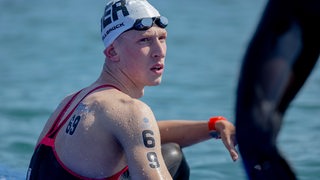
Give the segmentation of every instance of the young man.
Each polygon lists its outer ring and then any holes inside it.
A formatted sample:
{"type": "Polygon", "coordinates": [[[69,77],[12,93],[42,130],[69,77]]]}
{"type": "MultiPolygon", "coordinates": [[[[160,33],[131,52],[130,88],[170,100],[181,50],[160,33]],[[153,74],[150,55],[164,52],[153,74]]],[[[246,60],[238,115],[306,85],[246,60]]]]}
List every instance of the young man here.
{"type": "Polygon", "coordinates": [[[74,179],[78,178],[87,179],[119,179],[128,171],[131,179],[172,179],[176,174],[169,175],[168,167],[169,163],[165,164],[161,148],[162,144],[173,142],[182,147],[188,146],[211,138],[209,130],[217,131],[220,135],[233,160],[237,159],[238,155],[235,149],[235,128],[231,123],[221,118],[211,118],[210,123],[206,121],[178,121],[174,120],[157,122],[150,108],[144,103],[137,99],[143,96],[145,86],[154,86],[160,84],[164,69],[166,50],[166,43],[167,33],[165,29],[168,23],[167,19],[160,15],[158,11],[145,0],[113,0],[107,4],[101,23],[102,37],[105,47],[104,51],[106,58],[101,74],[93,84],[65,98],[51,116],[45,126],[39,138],[38,144],[30,164],[27,178],[34,179],[74,179]]]}

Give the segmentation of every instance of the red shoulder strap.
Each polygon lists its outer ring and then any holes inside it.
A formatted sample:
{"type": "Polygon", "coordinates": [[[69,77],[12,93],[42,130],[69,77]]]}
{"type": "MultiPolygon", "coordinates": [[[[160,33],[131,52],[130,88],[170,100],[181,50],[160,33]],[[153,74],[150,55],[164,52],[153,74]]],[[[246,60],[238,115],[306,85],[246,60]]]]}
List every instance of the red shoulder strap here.
{"type": "Polygon", "coordinates": [[[128,170],[128,166],[126,166],[126,167],[122,169],[122,170],[110,177],[106,178],[106,180],[119,180],[120,176],[128,170]]]}
{"type": "Polygon", "coordinates": [[[40,144],[45,144],[51,146],[53,146],[55,137],[57,133],[61,128],[68,120],[82,100],[86,97],[91,93],[99,89],[108,87],[112,87],[119,90],[118,88],[112,85],[105,84],[105,85],[98,86],[94,88],[85,94],[76,105],[68,114],[63,120],[61,120],[62,118],[65,114],[67,110],[75,99],[80,93],[82,90],[79,91],[72,96],[72,97],[64,107],[58,116],[48,132],[44,138],[45,139],[42,139],[40,144]]]}
{"type": "Polygon", "coordinates": [[[71,104],[78,95],[82,90],[79,91],[72,96],[72,97],[64,107],[61,112],[60,112],[58,116],[54,122],[50,129],[46,135],[46,136],[51,137],[52,133],[53,135],[55,131],[58,124],[61,120],[61,119],[66,112],[68,108],[69,108],[71,104]]]}

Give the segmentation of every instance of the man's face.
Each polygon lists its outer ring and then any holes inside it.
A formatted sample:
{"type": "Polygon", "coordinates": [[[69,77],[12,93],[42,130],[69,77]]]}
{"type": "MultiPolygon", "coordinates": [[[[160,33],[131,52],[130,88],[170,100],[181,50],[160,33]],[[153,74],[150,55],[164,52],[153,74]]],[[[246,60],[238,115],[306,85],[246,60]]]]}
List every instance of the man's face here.
{"type": "Polygon", "coordinates": [[[138,86],[152,86],[160,84],[162,76],[164,70],[164,66],[166,51],[166,41],[167,33],[165,29],[154,26],[149,29],[145,31],[141,31],[131,30],[120,35],[114,43],[114,47],[116,51],[119,56],[121,65],[121,69],[125,75],[138,86]]]}

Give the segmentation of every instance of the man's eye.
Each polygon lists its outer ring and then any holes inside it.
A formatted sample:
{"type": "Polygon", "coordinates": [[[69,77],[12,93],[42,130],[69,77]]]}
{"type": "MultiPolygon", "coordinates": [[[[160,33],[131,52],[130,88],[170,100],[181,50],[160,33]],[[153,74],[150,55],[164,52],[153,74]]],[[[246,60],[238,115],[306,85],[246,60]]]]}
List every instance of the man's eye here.
{"type": "Polygon", "coordinates": [[[162,41],[166,41],[166,36],[163,36],[159,37],[159,40],[162,41]]]}
{"type": "Polygon", "coordinates": [[[148,42],[149,40],[149,38],[144,38],[139,40],[141,42],[148,42]]]}

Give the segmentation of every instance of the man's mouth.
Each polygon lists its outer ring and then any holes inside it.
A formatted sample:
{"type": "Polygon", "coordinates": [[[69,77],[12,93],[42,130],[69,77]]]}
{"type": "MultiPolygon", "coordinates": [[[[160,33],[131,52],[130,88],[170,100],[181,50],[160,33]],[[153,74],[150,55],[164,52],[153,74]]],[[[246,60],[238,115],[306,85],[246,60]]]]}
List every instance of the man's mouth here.
{"type": "Polygon", "coordinates": [[[163,69],[163,65],[159,64],[156,65],[151,68],[152,71],[158,71],[163,69]]]}

